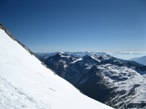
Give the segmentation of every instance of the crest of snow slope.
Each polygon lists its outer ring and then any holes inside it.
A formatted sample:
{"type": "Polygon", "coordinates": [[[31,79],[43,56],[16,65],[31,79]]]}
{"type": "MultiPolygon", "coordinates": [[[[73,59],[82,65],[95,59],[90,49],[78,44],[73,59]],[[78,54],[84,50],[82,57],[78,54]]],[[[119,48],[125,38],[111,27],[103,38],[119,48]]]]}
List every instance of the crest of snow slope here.
{"type": "Polygon", "coordinates": [[[0,109],[98,109],[111,109],[111,108],[105,105],[91,99],[81,94],[80,92],[67,82],[56,75],[54,75],[52,71],[44,67],[39,60],[37,60],[35,56],[30,54],[30,53],[14,40],[10,37],[9,37],[4,30],[0,29],[0,109]]]}

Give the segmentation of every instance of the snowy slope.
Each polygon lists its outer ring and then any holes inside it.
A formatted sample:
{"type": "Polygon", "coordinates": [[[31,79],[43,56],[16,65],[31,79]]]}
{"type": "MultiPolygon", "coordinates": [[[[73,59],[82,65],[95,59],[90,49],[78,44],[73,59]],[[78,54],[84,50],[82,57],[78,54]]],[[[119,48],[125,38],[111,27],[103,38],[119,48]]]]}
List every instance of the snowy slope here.
{"type": "Polygon", "coordinates": [[[0,109],[111,109],[111,108],[91,99],[83,95],[76,89],[70,84],[56,75],[54,75],[52,71],[44,67],[39,60],[37,60],[35,56],[31,54],[19,44],[14,40],[6,34],[4,30],[0,29],[0,109]]]}

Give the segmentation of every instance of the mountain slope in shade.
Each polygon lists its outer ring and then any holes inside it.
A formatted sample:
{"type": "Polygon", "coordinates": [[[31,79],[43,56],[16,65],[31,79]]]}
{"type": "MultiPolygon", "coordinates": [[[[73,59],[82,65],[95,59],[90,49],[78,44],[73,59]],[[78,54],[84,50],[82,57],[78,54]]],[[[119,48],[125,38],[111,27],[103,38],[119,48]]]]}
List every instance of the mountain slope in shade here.
{"type": "Polygon", "coordinates": [[[146,56],[142,56],[144,57],[140,57],[131,59],[132,60],[144,65],[146,65],[146,56]]]}
{"type": "Polygon", "coordinates": [[[103,109],[111,109],[111,108],[102,104],[83,95],[70,84],[56,75],[54,75],[52,71],[44,67],[38,59],[33,55],[28,52],[29,50],[23,45],[21,46],[16,40],[7,34],[9,34],[7,30],[1,25],[0,26],[0,109],[98,109],[96,108],[103,109]]]}
{"type": "Polygon", "coordinates": [[[64,53],[57,53],[53,56],[45,56],[45,57],[41,59],[47,66],[53,70],[60,76],[64,78],[74,85],[75,86],[82,92],[87,95],[97,100],[107,104],[117,109],[145,109],[146,107],[146,80],[145,76],[146,72],[146,66],[140,64],[133,61],[128,61],[116,58],[106,54],[101,54],[93,53],[86,55],[83,56],[71,55],[75,53],[72,53],[68,54],[64,53]]]}

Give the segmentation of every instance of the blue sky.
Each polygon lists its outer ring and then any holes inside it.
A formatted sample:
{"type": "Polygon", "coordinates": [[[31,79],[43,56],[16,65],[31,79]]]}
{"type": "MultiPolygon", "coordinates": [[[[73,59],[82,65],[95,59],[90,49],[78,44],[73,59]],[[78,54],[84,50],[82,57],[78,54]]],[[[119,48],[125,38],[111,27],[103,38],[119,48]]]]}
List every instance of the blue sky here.
{"type": "Polygon", "coordinates": [[[33,51],[36,52],[42,52],[65,51],[83,51],[106,52],[146,52],[146,0],[12,0],[0,0],[0,22],[4,24],[12,33],[15,37],[23,43],[33,51]]]}

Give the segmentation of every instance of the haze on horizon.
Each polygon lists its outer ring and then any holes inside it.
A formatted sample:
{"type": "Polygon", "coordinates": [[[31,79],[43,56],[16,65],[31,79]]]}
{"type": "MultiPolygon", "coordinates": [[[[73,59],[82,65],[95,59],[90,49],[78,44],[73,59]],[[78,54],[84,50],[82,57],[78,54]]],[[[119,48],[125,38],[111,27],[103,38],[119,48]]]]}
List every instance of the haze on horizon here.
{"type": "Polygon", "coordinates": [[[16,0],[11,1],[7,0],[2,0],[0,3],[0,22],[4,24],[10,31],[14,36],[28,47],[35,52],[43,52],[66,51],[82,51],[105,52],[139,52],[141,53],[146,52],[146,1],[144,0],[42,0],[44,1],[38,0],[22,0],[24,1],[16,0]]]}

